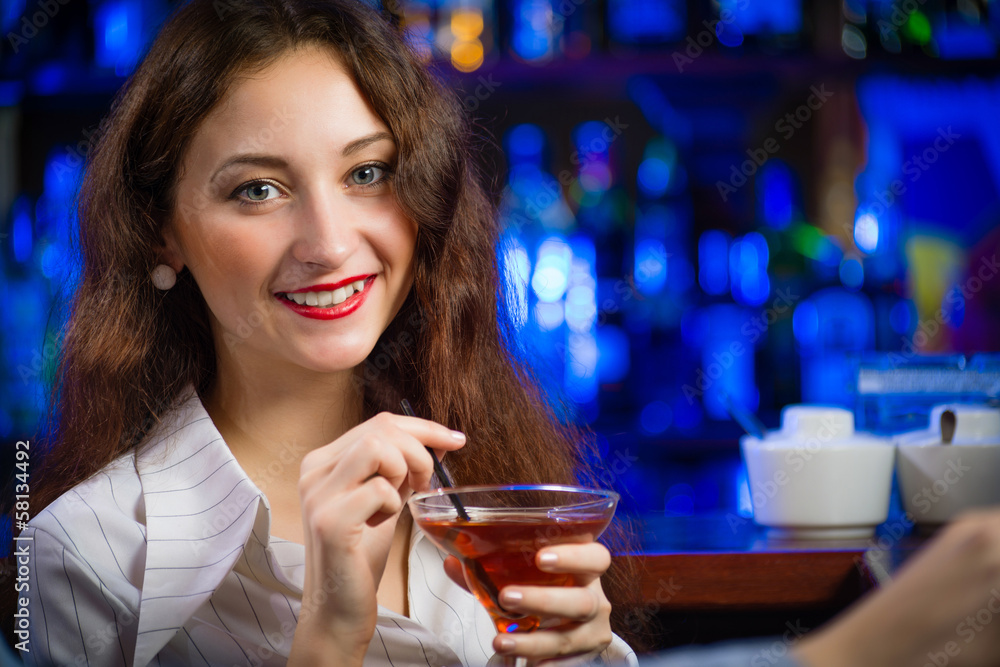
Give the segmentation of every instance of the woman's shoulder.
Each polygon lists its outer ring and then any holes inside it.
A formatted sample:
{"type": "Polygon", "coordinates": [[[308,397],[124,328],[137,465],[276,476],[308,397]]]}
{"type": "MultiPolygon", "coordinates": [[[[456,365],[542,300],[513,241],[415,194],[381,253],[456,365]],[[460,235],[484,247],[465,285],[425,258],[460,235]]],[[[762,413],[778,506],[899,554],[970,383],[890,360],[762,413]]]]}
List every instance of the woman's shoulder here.
{"type": "Polygon", "coordinates": [[[120,457],[93,476],[64,493],[30,520],[21,535],[21,544],[29,543],[32,556],[32,601],[37,603],[41,596],[55,599],[75,588],[77,596],[87,596],[86,591],[100,591],[105,601],[112,600],[123,609],[137,610],[146,556],[146,538],[145,515],[140,479],[135,469],[134,453],[130,452],[120,457]]]}
{"type": "Polygon", "coordinates": [[[146,516],[144,500],[145,486],[143,474],[169,468],[176,458],[183,457],[183,450],[217,434],[197,394],[192,387],[188,387],[150,429],[144,439],[87,479],[66,491],[30,521],[29,525],[52,535],[64,541],[69,540],[84,526],[102,531],[125,532],[130,543],[137,535],[145,533],[146,516]]]}
{"type": "Polygon", "coordinates": [[[117,538],[121,532],[128,531],[125,535],[142,536],[145,520],[142,499],[142,487],[135,463],[135,452],[132,450],[120,456],[91,477],[65,492],[30,520],[28,525],[71,547],[73,551],[80,552],[80,541],[75,537],[90,534],[92,530],[112,534],[117,538]]]}

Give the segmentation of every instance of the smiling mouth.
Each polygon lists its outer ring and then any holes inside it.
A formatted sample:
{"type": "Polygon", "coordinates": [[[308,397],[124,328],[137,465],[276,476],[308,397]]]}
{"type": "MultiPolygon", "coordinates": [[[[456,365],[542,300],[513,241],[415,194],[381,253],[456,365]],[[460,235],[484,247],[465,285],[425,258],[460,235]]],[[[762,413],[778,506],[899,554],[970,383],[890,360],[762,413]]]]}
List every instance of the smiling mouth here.
{"type": "Polygon", "coordinates": [[[298,305],[323,308],[331,308],[341,305],[353,296],[362,292],[369,286],[371,281],[364,279],[360,279],[331,291],[316,291],[285,293],[278,292],[277,297],[298,305]]]}

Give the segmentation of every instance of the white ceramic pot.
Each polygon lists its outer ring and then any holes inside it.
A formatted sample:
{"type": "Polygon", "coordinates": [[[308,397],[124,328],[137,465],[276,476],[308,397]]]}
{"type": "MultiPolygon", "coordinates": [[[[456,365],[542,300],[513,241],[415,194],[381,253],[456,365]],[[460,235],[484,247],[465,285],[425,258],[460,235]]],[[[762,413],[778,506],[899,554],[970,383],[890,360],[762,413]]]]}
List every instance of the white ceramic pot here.
{"type": "Polygon", "coordinates": [[[755,521],[781,536],[800,538],[853,538],[870,536],[875,527],[887,519],[894,459],[894,448],[890,439],[855,432],[853,414],[843,408],[793,404],[782,411],[782,429],[770,432],[762,439],[745,435],[741,440],[741,449],[746,465],[755,521]]]}
{"type": "Polygon", "coordinates": [[[933,407],[929,429],[896,437],[899,483],[904,508],[914,522],[929,525],[943,524],[964,510],[1000,504],[1000,409],[974,404],[946,404],[933,407]]]}

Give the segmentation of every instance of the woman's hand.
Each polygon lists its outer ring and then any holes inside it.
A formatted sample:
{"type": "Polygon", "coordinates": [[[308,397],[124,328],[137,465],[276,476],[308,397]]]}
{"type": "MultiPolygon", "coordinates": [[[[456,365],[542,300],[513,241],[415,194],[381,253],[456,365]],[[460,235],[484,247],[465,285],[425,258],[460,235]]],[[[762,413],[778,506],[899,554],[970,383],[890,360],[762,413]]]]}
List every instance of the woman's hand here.
{"type": "Polygon", "coordinates": [[[897,578],[886,588],[870,595],[866,600],[827,627],[804,639],[793,652],[802,663],[810,667],[925,665],[956,667],[997,667],[1000,663],[1000,510],[971,513],[958,518],[905,564],[897,578]]]}
{"type": "MultiPolygon", "coordinates": [[[[527,633],[500,633],[494,640],[494,648],[498,653],[529,658],[532,664],[547,659],[596,654],[605,649],[613,641],[610,620],[611,605],[601,588],[600,577],[610,566],[611,555],[605,546],[596,543],[554,545],[543,548],[536,555],[535,564],[543,571],[573,574],[578,585],[571,587],[539,586],[507,586],[500,591],[500,602],[506,610],[542,617],[542,629],[527,633]]],[[[445,570],[452,579],[467,589],[461,565],[453,556],[445,561],[445,570]]]]}
{"type": "Polygon", "coordinates": [[[433,470],[433,461],[425,446],[449,452],[464,446],[465,436],[432,421],[387,413],[382,413],[352,429],[333,442],[306,454],[300,468],[299,491],[305,541],[305,569],[302,609],[288,662],[308,664],[360,665],[374,631],[377,613],[377,590],[386,564],[396,521],[412,491],[427,489],[433,470]]]}

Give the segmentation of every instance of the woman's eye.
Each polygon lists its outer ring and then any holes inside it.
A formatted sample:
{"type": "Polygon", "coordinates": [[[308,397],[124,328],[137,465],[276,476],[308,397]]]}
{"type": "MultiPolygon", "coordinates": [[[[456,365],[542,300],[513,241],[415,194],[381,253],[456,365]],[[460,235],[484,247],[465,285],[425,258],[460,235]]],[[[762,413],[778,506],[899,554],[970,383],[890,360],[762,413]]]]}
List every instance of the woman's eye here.
{"type": "Polygon", "coordinates": [[[258,181],[251,181],[237,187],[230,196],[230,199],[236,200],[241,206],[251,206],[260,205],[280,197],[282,193],[278,186],[267,181],[256,180],[258,181]]]}
{"type": "Polygon", "coordinates": [[[385,171],[383,168],[375,165],[366,165],[355,170],[352,174],[352,182],[356,185],[371,185],[379,181],[384,177],[385,171]]]}
{"type": "Polygon", "coordinates": [[[277,190],[274,186],[267,183],[256,183],[247,186],[244,190],[248,199],[252,201],[265,201],[271,198],[271,194],[277,194],[277,190]]]}

